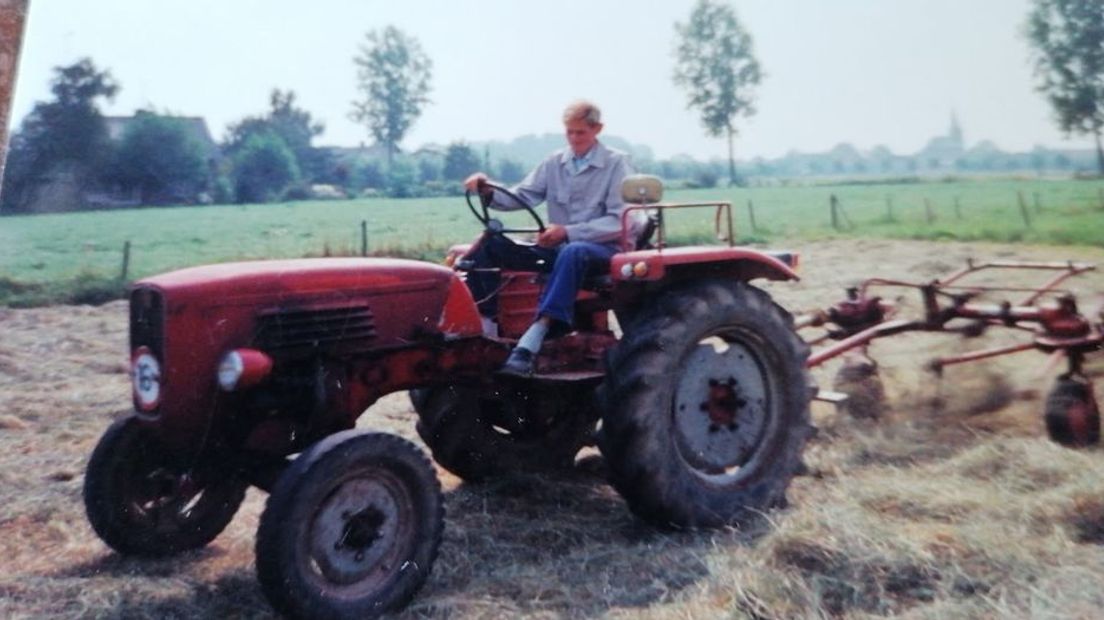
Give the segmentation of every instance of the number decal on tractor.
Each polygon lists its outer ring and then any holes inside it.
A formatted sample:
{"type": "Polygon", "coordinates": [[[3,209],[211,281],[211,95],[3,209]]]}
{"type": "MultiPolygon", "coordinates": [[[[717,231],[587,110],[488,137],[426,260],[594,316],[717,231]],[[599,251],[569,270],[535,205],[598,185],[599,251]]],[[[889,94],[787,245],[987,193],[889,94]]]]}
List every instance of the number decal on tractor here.
{"type": "Polygon", "coordinates": [[[151,411],[158,406],[160,398],[160,381],[161,377],[160,366],[156,358],[147,347],[141,347],[134,352],[132,359],[132,377],[135,400],[140,409],[144,411],[151,411]]]}

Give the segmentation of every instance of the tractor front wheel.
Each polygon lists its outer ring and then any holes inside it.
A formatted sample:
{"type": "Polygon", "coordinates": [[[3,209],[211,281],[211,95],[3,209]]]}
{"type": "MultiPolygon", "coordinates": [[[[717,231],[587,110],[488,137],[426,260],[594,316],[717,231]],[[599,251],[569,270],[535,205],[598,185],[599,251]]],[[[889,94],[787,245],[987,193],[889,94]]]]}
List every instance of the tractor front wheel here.
{"type": "Polygon", "coordinates": [[[216,537],[228,524],[243,501],[247,483],[236,476],[218,472],[212,467],[198,469],[174,459],[148,436],[137,419],[132,416],[117,421],[109,427],[94,450],[87,467],[83,493],[88,519],[97,535],[114,550],[125,555],[161,557],[204,546],[216,537]]]}
{"type": "Polygon", "coordinates": [[[262,514],[256,541],[256,568],[262,588],[272,605],[285,616],[300,618],[373,618],[398,609],[412,598],[428,577],[442,541],[444,511],[442,493],[433,466],[418,447],[395,435],[349,430],[329,436],[302,453],[278,479],[262,514]]]}
{"type": "Polygon", "coordinates": [[[809,431],[809,385],[803,365],[809,350],[792,329],[792,319],[763,292],[740,282],[708,281],[670,290],[634,321],[634,327],[610,355],[607,376],[601,390],[604,413],[600,447],[608,463],[612,483],[636,514],[656,524],[695,527],[745,523],[768,509],[784,503],[786,487],[801,467],[801,454],[809,431]]]}

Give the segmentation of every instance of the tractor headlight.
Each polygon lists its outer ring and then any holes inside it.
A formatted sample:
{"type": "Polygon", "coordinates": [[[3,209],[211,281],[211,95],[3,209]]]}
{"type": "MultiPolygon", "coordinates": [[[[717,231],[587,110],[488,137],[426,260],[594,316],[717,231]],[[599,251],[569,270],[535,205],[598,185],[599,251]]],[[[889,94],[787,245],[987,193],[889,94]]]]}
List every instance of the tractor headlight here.
{"type": "Polygon", "coordinates": [[[643,278],[649,274],[649,265],[644,261],[639,261],[635,263],[626,263],[621,266],[619,271],[621,278],[627,280],[635,278],[643,278]]]}
{"type": "Polygon", "coordinates": [[[232,391],[253,386],[264,380],[271,371],[273,364],[272,359],[262,352],[250,349],[236,349],[225,354],[218,365],[217,376],[219,386],[225,391],[232,391]]]}

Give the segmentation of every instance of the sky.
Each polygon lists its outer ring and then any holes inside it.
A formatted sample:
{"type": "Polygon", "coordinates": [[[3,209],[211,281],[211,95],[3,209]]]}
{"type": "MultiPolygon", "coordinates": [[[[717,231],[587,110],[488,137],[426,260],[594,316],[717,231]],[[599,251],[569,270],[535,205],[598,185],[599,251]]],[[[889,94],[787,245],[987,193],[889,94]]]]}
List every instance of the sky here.
{"type": "MultiPolygon", "coordinates": [[[[51,69],[86,56],[115,77],[123,89],[103,112],[123,116],[142,108],[206,118],[215,139],[223,138],[227,124],[265,111],[272,88],[295,90],[299,104],[327,126],[316,144],[350,146],[370,141],[368,131],[348,118],[357,93],[354,58],[368,31],[392,24],[418,40],[433,63],[431,102],[402,143],[407,148],[457,141],[508,140],[520,135],[562,131],[560,116],[565,104],[582,97],[602,106],[606,132],[652,148],[658,158],[686,154],[701,159],[726,156],[726,141],[706,136],[696,112],[686,108],[686,93],[672,83],[675,22],[687,20],[695,0],[558,0],[554,2],[507,0],[112,0],[31,0],[11,119],[15,126],[37,101],[48,99],[51,69]]],[[[754,49],[766,75],[757,92],[757,115],[738,121],[737,158],[776,157],[791,151],[820,152],[847,141],[864,150],[883,144],[899,155],[916,152],[933,136],[946,134],[952,113],[958,117],[968,146],[987,139],[1008,150],[1092,147],[1090,138],[1062,136],[1043,97],[1036,92],[1023,29],[1029,0],[733,0],[731,4],[754,41],[754,49]]]]}

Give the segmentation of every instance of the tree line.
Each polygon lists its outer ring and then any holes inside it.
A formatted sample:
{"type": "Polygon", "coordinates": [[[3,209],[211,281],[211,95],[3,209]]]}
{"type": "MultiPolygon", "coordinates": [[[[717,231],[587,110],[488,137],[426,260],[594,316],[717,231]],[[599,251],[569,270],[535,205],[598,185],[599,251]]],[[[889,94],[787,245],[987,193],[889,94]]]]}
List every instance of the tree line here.
{"type": "MultiPolygon", "coordinates": [[[[92,192],[105,201],[128,199],[135,204],[186,204],[210,202],[260,202],[311,197],[321,185],[340,195],[380,194],[399,198],[456,192],[456,182],[479,168],[508,183],[521,179],[524,172],[516,160],[490,161],[464,142],[451,143],[443,153],[402,153],[398,146],[429,103],[433,64],[416,39],[391,26],[368,32],[356,56],[358,99],[353,102],[349,117],[363,124],[380,149],[378,157],[315,147],[313,141],[323,130],[323,124],[297,105],[294,91],[272,90],[267,112],[232,123],[223,142],[212,150],[185,119],[151,110],[139,111],[118,136],[111,137],[99,106],[116,95],[121,87],[108,71],[98,69],[89,58],[54,70],[49,101],[37,103],[11,139],[7,173],[0,188],[0,213],[34,212],[38,204],[78,204],[92,192]]],[[[675,23],[673,82],[687,91],[687,108],[696,110],[707,134],[728,140],[727,171],[712,163],[689,167],[671,162],[650,162],[644,167],[668,174],[680,169],[695,186],[713,186],[725,172],[731,185],[741,183],[735,164],[736,119],[755,114],[756,89],[765,75],[754,53],[753,40],[729,4],[721,0],[697,0],[686,23],[675,23]]],[[[1101,133],[1104,128],[1104,10],[1100,0],[1034,0],[1023,31],[1028,41],[1040,91],[1048,98],[1060,128],[1067,133],[1094,136],[1099,169],[1104,174],[1101,133]]]]}
{"type": "Polygon", "coordinates": [[[294,91],[272,90],[266,111],[231,124],[219,145],[206,140],[197,120],[144,109],[124,121],[120,135],[110,136],[109,120],[102,115],[101,106],[116,95],[121,87],[108,71],[97,68],[89,58],[68,66],[56,67],[50,88],[52,99],[37,103],[12,136],[6,173],[0,193],[0,213],[11,214],[114,206],[223,203],[256,203],[322,197],[354,196],[363,194],[402,197],[434,195],[458,191],[459,181],[475,170],[491,168],[505,181],[518,181],[524,173],[520,163],[507,159],[488,162],[462,141],[451,144],[441,153],[400,154],[392,142],[386,159],[361,156],[358,149],[327,149],[313,144],[325,126],[297,104],[294,91]]]}

